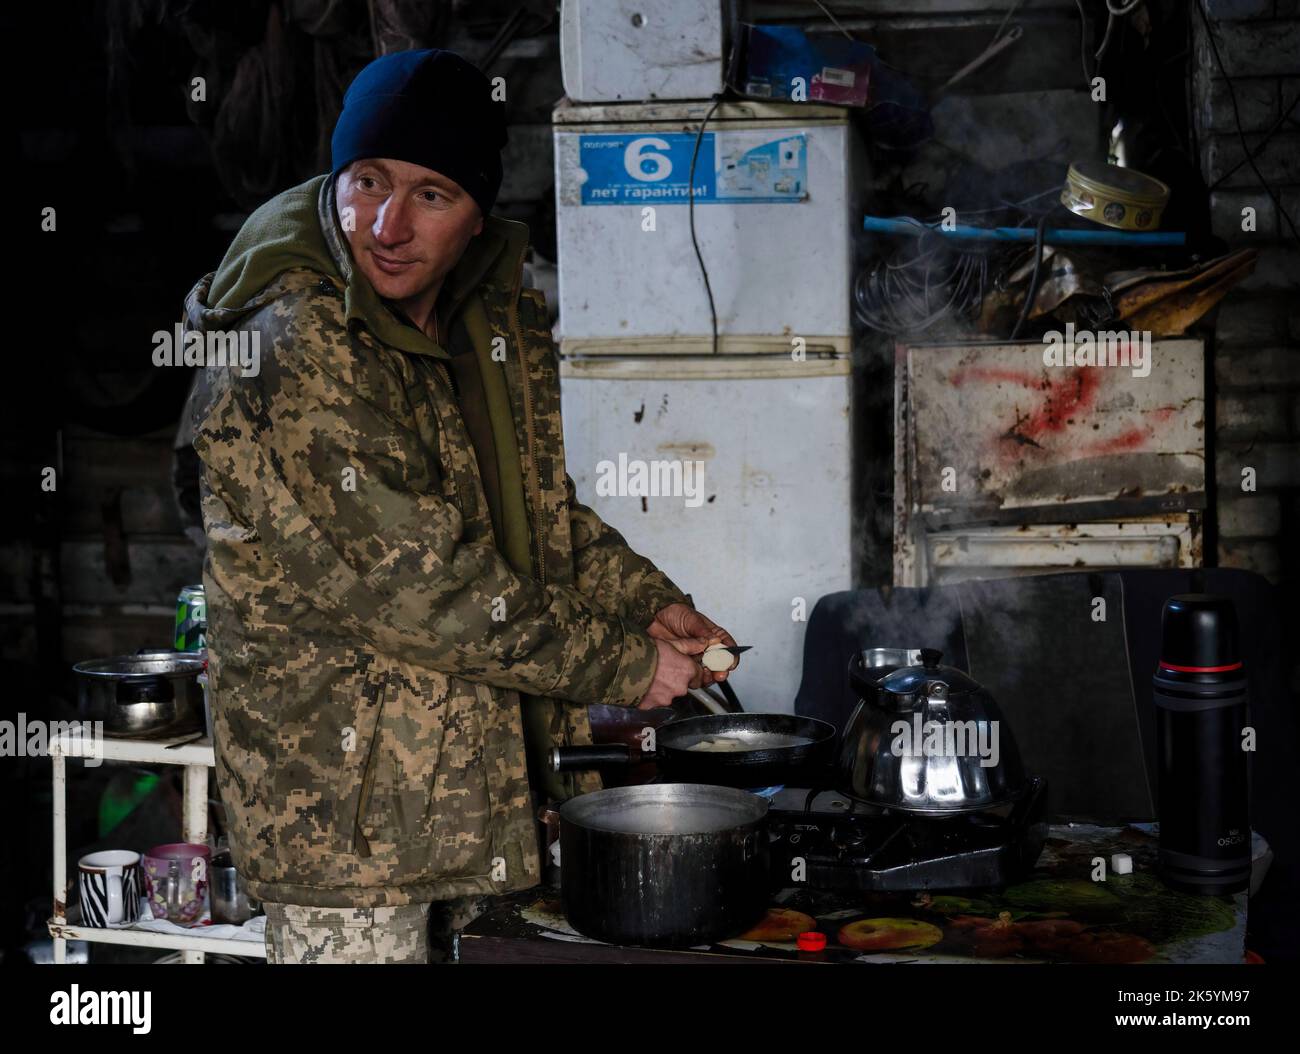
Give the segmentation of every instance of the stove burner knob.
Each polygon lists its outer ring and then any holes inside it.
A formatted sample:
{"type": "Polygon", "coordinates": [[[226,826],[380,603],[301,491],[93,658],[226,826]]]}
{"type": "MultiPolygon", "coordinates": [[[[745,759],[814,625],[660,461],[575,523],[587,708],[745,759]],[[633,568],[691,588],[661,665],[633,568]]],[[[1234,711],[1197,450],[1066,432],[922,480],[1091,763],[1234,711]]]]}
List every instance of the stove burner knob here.
{"type": "Polygon", "coordinates": [[[861,846],[866,840],[866,832],[855,825],[837,825],[831,829],[831,841],[837,848],[846,849],[861,846]]]}

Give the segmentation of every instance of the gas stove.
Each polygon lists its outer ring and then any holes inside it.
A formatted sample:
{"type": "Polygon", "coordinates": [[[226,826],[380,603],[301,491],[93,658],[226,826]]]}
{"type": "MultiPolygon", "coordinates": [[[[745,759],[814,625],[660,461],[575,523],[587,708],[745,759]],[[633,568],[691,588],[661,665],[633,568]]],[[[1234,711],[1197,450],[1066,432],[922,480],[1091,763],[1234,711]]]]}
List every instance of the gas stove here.
{"type": "Polygon", "coordinates": [[[1046,837],[1045,780],[1035,777],[1014,802],[976,813],[935,817],[893,812],[856,802],[837,791],[793,787],[768,788],[761,792],[772,803],[767,819],[774,888],[805,884],[814,889],[879,892],[966,890],[1001,887],[1018,881],[1035,865],[1046,837]]]}

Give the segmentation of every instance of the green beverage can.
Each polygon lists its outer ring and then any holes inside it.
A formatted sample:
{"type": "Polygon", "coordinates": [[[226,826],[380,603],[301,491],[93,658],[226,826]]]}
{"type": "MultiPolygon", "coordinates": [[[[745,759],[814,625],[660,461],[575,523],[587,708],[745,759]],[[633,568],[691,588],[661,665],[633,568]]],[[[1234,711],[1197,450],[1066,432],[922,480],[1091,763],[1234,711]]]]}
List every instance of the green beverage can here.
{"type": "Polygon", "coordinates": [[[176,650],[189,652],[203,650],[206,646],[206,603],[204,589],[201,584],[182,588],[178,597],[175,621],[174,646],[176,650]]]}

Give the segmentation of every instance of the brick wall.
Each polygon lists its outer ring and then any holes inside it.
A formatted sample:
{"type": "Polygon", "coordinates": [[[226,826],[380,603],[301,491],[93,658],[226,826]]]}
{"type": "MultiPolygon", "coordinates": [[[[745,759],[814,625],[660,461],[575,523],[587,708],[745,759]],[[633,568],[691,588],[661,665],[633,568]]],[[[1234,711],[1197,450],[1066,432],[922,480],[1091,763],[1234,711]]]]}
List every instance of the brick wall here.
{"type": "MultiPolygon", "coordinates": [[[[1211,189],[1212,230],[1235,247],[1254,247],[1261,253],[1255,273],[1227,297],[1219,309],[1215,332],[1216,458],[1219,564],[1256,570],[1274,581],[1294,584],[1300,576],[1296,543],[1300,532],[1300,287],[1300,246],[1245,158],[1228,89],[1208,41],[1202,19],[1193,12],[1193,114],[1203,175],[1211,189]],[[1253,493],[1242,490],[1242,470],[1254,468],[1257,488],[1253,493]],[[1255,209],[1255,231],[1243,231],[1243,209],[1255,209]]],[[[1293,220],[1300,226],[1300,104],[1287,112],[1300,94],[1300,0],[1205,0],[1220,55],[1233,84],[1244,137],[1252,152],[1272,132],[1255,163],[1293,220]]]]}

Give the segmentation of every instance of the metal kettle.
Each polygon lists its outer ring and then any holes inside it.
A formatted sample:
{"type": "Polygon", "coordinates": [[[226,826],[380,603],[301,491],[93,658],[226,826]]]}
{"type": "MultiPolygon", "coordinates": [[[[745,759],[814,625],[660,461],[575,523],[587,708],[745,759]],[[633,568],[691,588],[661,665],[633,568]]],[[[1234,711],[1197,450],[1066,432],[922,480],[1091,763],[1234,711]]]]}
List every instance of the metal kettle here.
{"type": "Polygon", "coordinates": [[[837,785],[840,792],[865,803],[893,810],[932,816],[971,813],[999,806],[1017,798],[1029,787],[1018,748],[994,698],[967,674],[953,667],[940,665],[942,653],[933,649],[919,649],[920,663],[896,668],[873,680],[870,663],[855,654],[850,677],[862,696],[845,729],[841,747],[837,785]]]}

